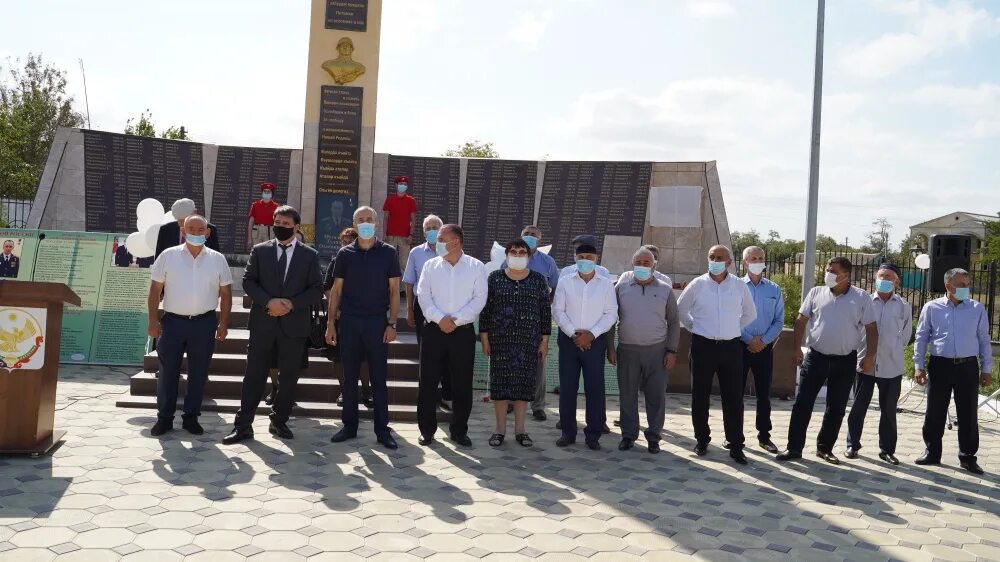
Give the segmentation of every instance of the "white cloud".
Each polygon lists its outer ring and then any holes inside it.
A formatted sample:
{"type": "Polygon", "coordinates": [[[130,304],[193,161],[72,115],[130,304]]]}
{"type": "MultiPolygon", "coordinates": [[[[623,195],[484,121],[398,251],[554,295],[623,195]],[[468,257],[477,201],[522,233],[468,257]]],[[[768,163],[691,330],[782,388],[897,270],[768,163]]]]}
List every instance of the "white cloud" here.
{"type": "Polygon", "coordinates": [[[507,36],[509,39],[527,49],[533,49],[537,47],[542,37],[545,33],[553,17],[554,13],[551,9],[539,12],[533,11],[522,12],[519,17],[515,25],[508,31],[507,36]]]}
{"type": "Polygon", "coordinates": [[[691,0],[687,3],[686,10],[689,16],[696,18],[707,18],[728,17],[733,15],[737,12],[734,7],[730,2],[722,0],[691,0]]]}
{"type": "Polygon", "coordinates": [[[887,33],[868,42],[850,45],[840,58],[839,63],[844,70],[863,78],[880,78],[892,75],[916,64],[931,55],[941,53],[957,47],[968,45],[981,38],[1000,34],[1000,19],[993,17],[987,10],[975,7],[966,0],[951,0],[946,4],[925,0],[888,0],[877,4],[884,10],[904,16],[906,30],[887,33]]]}

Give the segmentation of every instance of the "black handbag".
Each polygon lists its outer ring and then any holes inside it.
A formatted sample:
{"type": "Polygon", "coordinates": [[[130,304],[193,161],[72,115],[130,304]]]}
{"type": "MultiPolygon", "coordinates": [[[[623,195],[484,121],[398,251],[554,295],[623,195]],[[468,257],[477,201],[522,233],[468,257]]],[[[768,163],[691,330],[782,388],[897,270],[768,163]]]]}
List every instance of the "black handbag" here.
{"type": "Polygon", "coordinates": [[[311,320],[309,340],[309,348],[324,350],[328,347],[325,340],[325,336],[327,327],[327,316],[321,307],[311,307],[311,320]]]}

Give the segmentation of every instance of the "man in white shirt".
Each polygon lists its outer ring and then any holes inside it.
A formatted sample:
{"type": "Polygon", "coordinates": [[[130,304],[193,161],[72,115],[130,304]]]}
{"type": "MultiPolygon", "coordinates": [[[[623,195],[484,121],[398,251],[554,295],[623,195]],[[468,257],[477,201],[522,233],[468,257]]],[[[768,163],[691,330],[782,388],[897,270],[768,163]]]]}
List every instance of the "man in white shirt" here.
{"type": "Polygon", "coordinates": [[[728,272],[733,262],[731,249],[722,245],[716,245],[709,250],[708,259],[709,271],[688,284],[677,301],[680,321],[691,333],[690,365],[692,378],[692,419],[696,440],[695,453],[700,456],[707,454],[707,446],[710,441],[709,408],[713,377],[717,375],[722,403],[726,444],[732,459],[741,465],[747,462],[744,451],[742,382],[743,383],[741,330],[756,318],[756,308],[750,291],[742,280],[728,272]]]}
{"type": "Polygon", "coordinates": [[[562,278],[557,287],[552,307],[553,317],[559,328],[558,336],[560,392],[559,407],[561,436],[556,444],[561,448],[576,442],[577,433],[576,410],[581,370],[584,381],[586,408],[584,436],[587,446],[593,450],[600,450],[599,441],[606,419],[604,371],[605,357],[608,344],[606,335],[617,320],[618,303],[612,281],[596,274],[597,250],[592,244],[581,244],[576,251],[576,274],[562,278]]]}
{"type": "MultiPolygon", "coordinates": [[[[590,234],[582,234],[575,237],[572,241],[574,248],[574,256],[581,245],[585,244],[597,248],[597,236],[590,234]]],[[[607,279],[613,279],[609,271],[606,267],[599,265],[600,256],[595,253],[597,255],[595,269],[596,274],[600,277],[607,279]]],[[[578,271],[575,262],[561,269],[559,275],[561,279],[567,276],[575,275],[578,271]]]]}
{"type": "Polygon", "coordinates": [[[447,370],[451,380],[452,415],[450,438],[461,446],[471,446],[471,440],[468,436],[468,421],[472,407],[472,377],[477,339],[473,324],[487,302],[487,278],[484,263],[463,253],[463,229],[456,224],[446,224],[439,229],[435,250],[438,256],[424,263],[417,285],[417,297],[426,322],[422,335],[417,415],[420,434],[419,444],[426,447],[433,442],[437,427],[438,386],[441,375],[447,370]]]}
{"type": "Polygon", "coordinates": [[[198,422],[205,384],[216,341],[225,340],[232,304],[232,275],[225,257],[205,245],[208,221],[200,215],[189,215],[184,222],[185,243],[165,249],[155,261],[151,269],[151,284],[148,296],[148,336],[158,339],[156,349],[160,365],[157,387],[158,418],[150,433],[156,437],[173,429],[182,361],[186,352],[188,369],[183,419],[183,428],[196,436],[205,432],[198,422]],[[163,300],[163,316],[158,316],[161,296],[163,300]],[[216,309],[221,301],[221,313],[217,318],[216,309]]]}

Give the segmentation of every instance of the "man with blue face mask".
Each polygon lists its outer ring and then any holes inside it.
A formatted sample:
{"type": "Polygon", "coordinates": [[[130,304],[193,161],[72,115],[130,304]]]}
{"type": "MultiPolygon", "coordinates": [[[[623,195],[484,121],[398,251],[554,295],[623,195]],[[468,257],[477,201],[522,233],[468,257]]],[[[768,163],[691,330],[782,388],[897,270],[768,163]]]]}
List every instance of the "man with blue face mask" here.
{"type": "Polygon", "coordinates": [[[418,206],[415,198],[409,194],[410,178],[406,176],[398,176],[393,179],[393,184],[387,196],[382,209],[386,214],[386,242],[397,249],[400,271],[404,270],[411,247],[411,224],[414,216],[418,211],[418,206]]]}
{"type": "Polygon", "coordinates": [[[756,309],[751,293],[744,282],[727,271],[733,262],[731,249],[722,245],[715,245],[708,252],[708,271],[688,284],[678,299],[680,321],[691,333],[690,367],[692,380],[692,399],[691,414],[697,443],[693,451],[699,456],[706,455],[711,433],[708,422],[710,400],[713,380],[717,375],[722,403],[725,434],[731,458],[739,464],[746,464],[747,460],[744,452],[742,380],[742,330],[756,318],[756,309]]]}
{"type": "Polygon", "coordinates": [[[979,446],[978,423],[978,386],[991,384],[992,358],[988,315],[983,305],[970,297],[970,275],[965,269],[955,268],[946,272],[944,278],[947,295],[927,303],[920,314],[914,347],[915,382],[922,385],[927,384],[927,407],[923,427],[925,453],[914,462],[919,465],[935,465],[940,463],[942,452],[942,440],[949,403],[953,392],[958,421],[959,458],[961,467],[975,474],[983,474],[983,469],[978,465],[976,456],[979,446]],[[925,358],[929,351],[930,359],[925,358]]]}

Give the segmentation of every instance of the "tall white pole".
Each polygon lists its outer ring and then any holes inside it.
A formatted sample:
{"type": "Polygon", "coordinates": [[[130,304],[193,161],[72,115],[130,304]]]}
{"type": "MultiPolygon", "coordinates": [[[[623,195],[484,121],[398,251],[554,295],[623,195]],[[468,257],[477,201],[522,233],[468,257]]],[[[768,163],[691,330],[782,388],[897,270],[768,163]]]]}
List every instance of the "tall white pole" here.
{"type": "Polygon", "coordinates": [[[87,124],[88,129],[92,128],[90,120],[89,103],[89,98],[87,90],[86,78],[83,59],[79,58],[79,63],[83,80],[84,92],[85,104],[86,112],[87,124]]]}
{"type": "Polygon", "coordinates": [[[805,243],[804,265],[802,283],[802,299],[813,288],[815,280],[818,202],[822,99],[823,59],[825,15],[825,0],[818,0],[814,80],[809,187],[807,204],[808,208],[805,243]]]}

